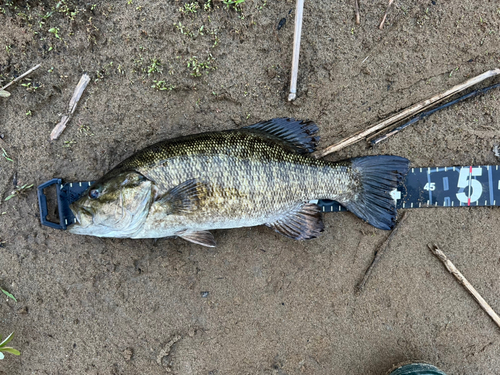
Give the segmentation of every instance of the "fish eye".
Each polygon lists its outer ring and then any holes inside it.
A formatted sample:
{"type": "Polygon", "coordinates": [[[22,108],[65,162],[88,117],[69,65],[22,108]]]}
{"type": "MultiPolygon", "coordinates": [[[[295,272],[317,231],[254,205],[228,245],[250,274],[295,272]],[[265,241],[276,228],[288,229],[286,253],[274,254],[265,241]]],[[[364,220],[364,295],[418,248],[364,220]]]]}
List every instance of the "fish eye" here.
{"type": "Polygon", "coordinates": [[[89,198],[94,199],[98,199],[101,193],[100,192],[98,189],[91,189],[89,192],[89,198]]]}

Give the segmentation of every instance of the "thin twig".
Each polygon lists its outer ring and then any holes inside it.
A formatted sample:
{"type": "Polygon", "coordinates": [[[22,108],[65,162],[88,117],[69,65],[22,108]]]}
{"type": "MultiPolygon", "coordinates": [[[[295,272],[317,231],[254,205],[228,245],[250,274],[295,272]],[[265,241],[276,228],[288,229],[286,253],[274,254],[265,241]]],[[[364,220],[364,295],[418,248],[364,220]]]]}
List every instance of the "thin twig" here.
{"type": "Polygon", "coordinates": [[[376,265],[380,260],[383,254],[387,248],[392,238],[406,218],[407,216],[407,212],[404,212],[402,216],[390,234],[384,242],[378,249],[375,253],[372,262],[368,268],[365,272],[362,280],[357,284],[356,289],[357,293],[361,293],[364,289],[365,285],[370,277],[373,270],[376,265]]]}
{"type": "Polygon", "coordinates": [[[83,74],[78,84],[75,89],[72,97],[69,104],[68,114],[62,117],[60,122],[55,126],[51,133],[50,139],[55,140],[59,137],[64,130],[71,117],[74,112],[83,92],[90,81],[90,77],[86,74],[83,74]]]}
{"type": "Polygon", "coordinates": [[[300,45],[302,25],[303,14],[304,0],[297,0],[296,5],[295,22],[294,39],[293,52],[292,63],[291,76],[290,91],[288,101],[295,100],[297,91],[296,88],[297,84],[298,70],[300,49],[300,45]]]}
{"type": "Polygon", "coordinates": [[[500,327],[500,318],[487,302],[483,298],[454,265],[447,257],[438,247],[436,244],[427,244],[432,253],[438,257],[443,263],[447,269],[466,289],[474,298],[485,312],[489,315],[494,322],[500,327]]]}
{"type": "Polygon", "coordinates": [[[454,100],[433,109],[419,114],[407,122],[384,135],[377,138],[371,141],[369,136],[368,140],[372,146],[373,146],[385,140],[391,136],[395,134],[416,122],[425,118],[440,110],[444,109],[467,99],[474,97],[480,94],[483,94],[490,90],[494,88],[500,87],[500,83],[498,83],[481,89],[475,90],[454,100]]]}
{"type": "Polygon", "coordinates": [[[395,115],[376,124],[349,137],[345,138],[339,142],[316,153],[314,156],[319,158],[340,150],[361,140],[370,135],[388,127],[393,124],[412,116],[443,100],[486,79],[500,74],[500,69],[496,69],[488,71],[470,79],[442,93],[420,102],[399,112],[395,115]]]}
{"type": "Polygon", "coordinates": [[[391,6],[394,1],[395,0],[389,0],[389,3],[386,10],[384,15],[378,28],[382,30],[387,16],[389,10],[391,6]]]}
{"type": "Polygon", "coordinates": [[[355,4],[356,18],[356,24],[360,25],[360,20],[359,5],[359,1],[357,0],[355,0],[355,4]]]}
{"type": "Polygon", "coordinates": [[[26,72],[20,76],[16,78],[12,81],[8,83],[8,84],[1,88],[1,90],[4,90],[16,82],[20,80],[30,74],[41,66],[41,64],[39,64],[37,65],[26,72]]]}

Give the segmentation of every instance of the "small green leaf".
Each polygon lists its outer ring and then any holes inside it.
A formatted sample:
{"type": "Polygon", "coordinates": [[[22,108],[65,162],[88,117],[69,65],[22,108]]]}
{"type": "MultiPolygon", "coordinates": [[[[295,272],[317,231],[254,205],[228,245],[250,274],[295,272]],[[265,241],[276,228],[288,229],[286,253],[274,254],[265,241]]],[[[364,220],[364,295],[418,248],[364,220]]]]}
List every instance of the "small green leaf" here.
{"type": "MultiPolygon", "coordinates": [[[[16,302],[17,302],[17,299],[10,293],[5,290],[0,288],[4,294],[8,295],[6,296],[12,299],[16,302]]],[[[7,198],[10,199],[10,197],[7,198]]]]}
{"type": "Polygon", "coordinates": [[[2,154],[5,159],[12,162],[14,161],[11,159],[7,153],[4,148],[0,148],[2,149],[2,154]]]}
{"type": "Polygon", "coordinates": [[[9,97],[11,95],[8,91],[0,89],[0,97],[9,97]]]}
{"type": "Polygon", "coordinates": [[[14,332],[12,332],[5,340],[0,343],[0,348],[2,348],[4,346],[13,339],[14,335],[14,332]]]}
{"type": "Polygon", "coordinates": [[[12,354],[17,355],[19,356],[20,354],[21,353],[17,350],[13,348],[9,347],[5,347],[0,349],[3,352],[7,352],[12,354]]]}
{"type": "Polygon", "coordinates": [[[0,360],[3,360],[4,359],[4,355],[1,351],[0,353],[0,360]]]}

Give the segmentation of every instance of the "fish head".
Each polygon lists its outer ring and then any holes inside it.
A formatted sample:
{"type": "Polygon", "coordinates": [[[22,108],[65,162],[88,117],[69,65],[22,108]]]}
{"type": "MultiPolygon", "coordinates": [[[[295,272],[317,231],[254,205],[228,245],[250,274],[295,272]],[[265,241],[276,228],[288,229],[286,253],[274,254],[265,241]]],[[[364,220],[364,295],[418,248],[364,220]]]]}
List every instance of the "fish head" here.
{"type": "Polygon", "coordinates": [[[92,185],[80,199],[70,205],[77,222],[68,227],[69,232],[73,233],[103,237],[129,237],[141,229],[147,217],[153,198],[153,183],[142,175],[136,172],[122,172],[116,175],[106,176],[92,185]]]}

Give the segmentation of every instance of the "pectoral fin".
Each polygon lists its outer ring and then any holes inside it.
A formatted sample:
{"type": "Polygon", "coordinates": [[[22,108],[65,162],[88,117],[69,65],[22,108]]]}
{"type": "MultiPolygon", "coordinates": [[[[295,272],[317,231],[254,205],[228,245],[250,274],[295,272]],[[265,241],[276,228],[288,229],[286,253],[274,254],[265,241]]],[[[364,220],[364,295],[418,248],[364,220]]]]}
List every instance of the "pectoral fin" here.
{"type": "Polygon", "coordinates": [[[185,214],[196,210],[202,197],[206,195],[207,189],[205,184],[197,179],[190,179],[172,188],[164,195],[156,200],[161,204],[169,207],[169,213],[174,214],[184,213],[185,214]]]}
{"type": "Polygon", "coordinates": [[[178,236],[190,242],[204,246],[211,247],[215,247],[216,245],[215,239],[211,233],[207,231],[197,231],[199,232],[194,232],[184,233],[178,234],[178,236]]]}
{"type": "Polygon", "coordinates": [[[298,207],[297,209],[291,211],[275,222],[266,224],[268,226],[272,228],[279,233],[285,236],[298,240],[306,240],[318,237],[324,229],[324,225],[322,219],[320,208],[315,204],[309,204],[309,203],[298,207]]]}

